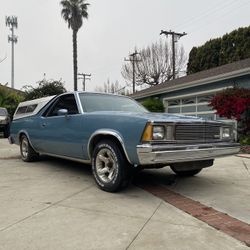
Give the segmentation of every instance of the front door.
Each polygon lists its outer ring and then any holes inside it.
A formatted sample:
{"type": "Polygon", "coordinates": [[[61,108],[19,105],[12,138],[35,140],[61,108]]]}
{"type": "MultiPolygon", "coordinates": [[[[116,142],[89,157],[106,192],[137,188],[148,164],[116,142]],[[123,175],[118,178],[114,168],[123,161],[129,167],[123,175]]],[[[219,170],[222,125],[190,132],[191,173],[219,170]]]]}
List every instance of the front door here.
{"type": "Polygon", "coordinates": [[[74,94],[67,94],[62,96],[61,96],[53,102],[40,118],[40,130],[39,151],[46,153],[57,155],[70,157],[77,158],[83,158],[81,133],[82,127],[82,115],[79,113],[74,94]],[[68,115],[62,115],[58,114],[58,110],[65,109],[68,111],[68,115]]]}

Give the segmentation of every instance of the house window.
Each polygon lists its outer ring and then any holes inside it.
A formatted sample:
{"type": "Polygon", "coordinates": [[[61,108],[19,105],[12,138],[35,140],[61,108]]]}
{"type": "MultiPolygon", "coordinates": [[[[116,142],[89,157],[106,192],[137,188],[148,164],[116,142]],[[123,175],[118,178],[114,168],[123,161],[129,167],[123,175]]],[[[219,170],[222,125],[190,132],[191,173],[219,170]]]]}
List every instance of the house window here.
{"type": "Polygon", "coordinates": [[[180,107],[169,107],[168,109],[168,113],[180,113],[180,107]]]}
{"type": "Polygon", "coordinates": [[[174,100],[168,101],[168,106],[173,106],[180,105],[180,100],[176,99],[178,100],[174,100]]]}
{"type": "Polygon", "coordinates": [[[195,104],[196,102],[196,98],[194,97],[195,98],[182,99],[182,103],[183,105],[190,104],[195,104]]]}
{"type": "Polygon", "coordinates": [[[213,95],[206,95],[204,96],[198,96],[197,99],[197,103],[209,103],[213,97],[213,95]]]}
{"type": "Polygon", "coordinates": [[[216,119],[216,115],[213,113],[215,113],[212,109],[212,107],[208,106],[208,105],[213,95],[211,94],[207,95],[200,95],[187,97],[179,98],[174,99],[165,101],[166,112],[173,114],[181,114],[193,116],[203,117],[207,119],[213,120],[216,119]]]}

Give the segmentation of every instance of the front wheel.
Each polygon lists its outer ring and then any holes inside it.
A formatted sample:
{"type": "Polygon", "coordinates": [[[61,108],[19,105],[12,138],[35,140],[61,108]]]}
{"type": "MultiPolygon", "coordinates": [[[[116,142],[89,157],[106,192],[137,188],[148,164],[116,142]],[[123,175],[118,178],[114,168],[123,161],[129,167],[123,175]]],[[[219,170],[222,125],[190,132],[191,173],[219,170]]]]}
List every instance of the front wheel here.
{"type": "Polygon", "coordinates": [[[20,150],[21,156],[23,161],[27,162],[31,162],[37,160],[39,156],[39,154],[35,152],[33,148],[31,146],[27,137],[28,136],[22,135],[20,141],[20,150]]]}
{"type": "Polygon", "coordinates": [[[123,188],[127,187],[130,181],[131,177],[131,167],[119,146],[114,142],[110,140],[103,140],[97,144],[94,150],[92,158],[92,172],[98,187],[105,191],[110,192],[115,192],[123,188]]]}

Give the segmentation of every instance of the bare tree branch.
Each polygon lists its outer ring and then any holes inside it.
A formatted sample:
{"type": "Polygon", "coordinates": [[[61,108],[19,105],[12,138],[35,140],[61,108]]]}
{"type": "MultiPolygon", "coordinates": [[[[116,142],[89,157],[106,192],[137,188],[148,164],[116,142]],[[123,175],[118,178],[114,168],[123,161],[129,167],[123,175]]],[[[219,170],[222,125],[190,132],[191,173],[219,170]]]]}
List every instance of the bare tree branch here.
{"type": "MultiPolygon", "coordinates": [[[[135,69],[136,85],[138,86],[146,84],[151,86],[160,84],[167,81],[171,80],[173,78],[172,67],[172,52],[170,47],[167,42],[161,41],[154,43],[147,47],[140,50],[138,57],[135,63],[135,69]]],[[[183,47],[176,47],[176,75],[178,76],[180,72],[185,69],[186,61],[186,56],[183,47]]],[[[131,82],[133,78],[133,69],[132,62],[126,62],[123,66],[121,72],[122,76],[128,81],[131,82]]]]}
{"type": "Polygon", "coordinates": [[[117,80],[115,82],[111,82],[109,78],[108,77],[107,82],[104,82],[103,86],[96,87],[95,90],[95,91],[100,92],[109,93],[124,94],[128,94],[126,93],[125,92],[125,87],[122,87],[117,80]]]}

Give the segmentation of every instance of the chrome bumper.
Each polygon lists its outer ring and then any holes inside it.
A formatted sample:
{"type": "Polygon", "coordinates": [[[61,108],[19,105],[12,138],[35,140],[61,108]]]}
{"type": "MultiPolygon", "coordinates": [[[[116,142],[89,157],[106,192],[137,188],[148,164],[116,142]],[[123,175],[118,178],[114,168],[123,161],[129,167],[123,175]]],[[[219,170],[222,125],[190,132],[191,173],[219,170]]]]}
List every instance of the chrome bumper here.
{"type": "Polygon", "coordinates": [[[167,165],[171,163],[186,162],[214,159],[214,158],[227,156],[237,154],[240,149],[240,145],[237,143],[215,143],[213,144],[209,144],[187,145],[170,145],[172,144],[164,145],[149,145],[151,144],[139,145],[137,147],[137,152],[140,164],[142,165],[159,164],[165,164],[167,165]]]}

